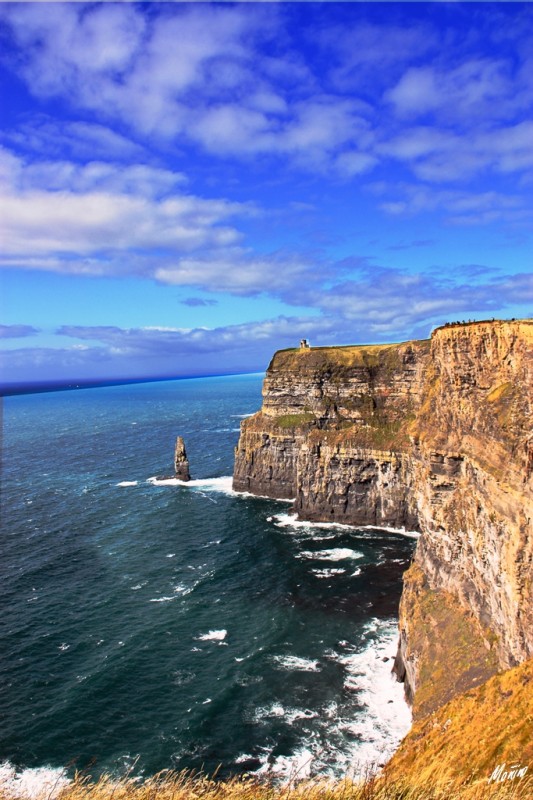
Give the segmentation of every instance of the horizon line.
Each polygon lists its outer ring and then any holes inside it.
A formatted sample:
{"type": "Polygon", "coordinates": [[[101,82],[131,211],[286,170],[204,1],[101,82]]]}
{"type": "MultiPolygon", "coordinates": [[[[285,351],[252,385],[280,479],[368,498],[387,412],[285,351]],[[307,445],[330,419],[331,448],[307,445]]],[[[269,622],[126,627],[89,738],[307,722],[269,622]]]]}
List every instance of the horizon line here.
{"type": "Polygon", "coordinates": [[[218,373],[209,373],[198,375],[163,376],[123,378],[79,379],[66,378],[47,381],[0,383],[0,397],[45,393],[59,391],[73,391],[78,389],[99,388],[133,384],[161,382],[226,377],[237,377],[243,375],[263,375],[264,371],[246,371],[242,372],[218,373]]]}

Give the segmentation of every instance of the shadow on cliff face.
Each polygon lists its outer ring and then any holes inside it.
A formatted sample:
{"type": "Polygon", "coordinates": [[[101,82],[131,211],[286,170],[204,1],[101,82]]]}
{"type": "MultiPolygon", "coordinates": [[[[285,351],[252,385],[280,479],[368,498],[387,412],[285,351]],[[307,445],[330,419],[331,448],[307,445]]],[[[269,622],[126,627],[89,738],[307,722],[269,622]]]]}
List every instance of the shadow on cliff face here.
{"type": "Polygon", "coordinates": [[[410,558],[389,560],[378,564],[368,564],[359,566],[353,575],[334,575],[330,578],[299,584],[286,596],[287,604],[303,610],[318,611],[327,614],[336,614],[340,611],[349,615],[356,621],[365,621],[371,616],[383,619],[397,617],[402,587],[402,576],[409,566],[410,558]]]}

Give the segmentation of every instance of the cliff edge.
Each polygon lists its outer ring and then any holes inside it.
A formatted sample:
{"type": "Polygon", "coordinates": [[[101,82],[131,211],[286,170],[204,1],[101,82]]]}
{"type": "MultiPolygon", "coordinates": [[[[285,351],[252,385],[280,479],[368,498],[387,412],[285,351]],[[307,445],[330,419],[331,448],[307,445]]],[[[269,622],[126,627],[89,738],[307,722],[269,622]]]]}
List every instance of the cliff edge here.
{"type": "Polygon", "coordinates": [[[262,410],[242,422],[240,439],[235,454],[234,489],[277,498],[295,498],[295,509],[301,519],[344,522],[349,524],[403,527],[420,531],[413,564],[405,575],[400,611],[400,643],[395,668],[412,703],[415,720],[422,719],[458,695],[484,682],[496,673],[533,658],[533,432],[532,428],[533,366],[533,319],[446,325],[434,331],[430,340],[387,345],[283,350],[274,354],[264,381],[262,410]]]}

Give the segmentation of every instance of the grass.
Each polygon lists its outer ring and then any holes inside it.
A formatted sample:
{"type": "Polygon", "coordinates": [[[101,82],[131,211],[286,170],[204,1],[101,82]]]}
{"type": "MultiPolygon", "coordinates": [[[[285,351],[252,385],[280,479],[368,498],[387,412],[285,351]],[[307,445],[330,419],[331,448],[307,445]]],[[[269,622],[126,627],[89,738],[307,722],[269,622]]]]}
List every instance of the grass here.
{"type": "Polygon", "coordinates": [[[296,372],[318,372],[325,370],[330,374],[336,370],[340,371],[338,376],[340,380],[344,370],[359,367],[368,369],[377,368],[382,365],[386,367],[399,361],[399,351],[403,351],[409,346],[416,350],[429,351],[430,340],[414,340],[414,341],[391,344],[367,345],[355,345],[323,347],[314,347],[310,349],[290,349],[280,350],[275,353],[267,371],[286,370],[296,372]]]}
{"type": "MultiPolygon", "coordinates": [[[[179,773],[165,771],[142,782],[129,777],[118,781],[107,776],[95,781],[78,774],[65,788],[48,790],[40,796],[34,796],[34,800],[505,800],[530,800],[533,795],[533,781],[530,775],[504,784],[487,784],[486,780],[470,785],[466,782],[437,781],[430,785],[415,781],[396,781],[383,777],[371,778],[361,782],[355,782],[347,778],[337,782],[321,779],[300,781],[296,779],[281,785],[247,776],[236,778],[226,781],[218,781],[186,772],[179,773]]],[[[0,800],[12,800],[12,796],[0,789],[0,800]]]]}
{"type": "Polygon", "coordinates": [[[300,427],[315,421],[316,419],[315,415],[310,412],[300,412],[302,413],[280,415],[274,418],[274,420],[278,427],[285,429],[290,429],[296,427],[300,427]]]}
{"type": "MultiPolygon", "coordinates": [[[[469,772],[475,782],[487,786],[487,779],[499,765],[505,765],[504,770],[517,764],[528,768],[526,777],[533,780],[533,737],[533,658],[518,666],[495,675],[483,684],[462,694],[415,724],[385,769],[396,779],[412,779],[416,775],[422,783],[430,784],[444,776],[453,783],[469,772]]],[[[533,797],[533,786],[529,783],[529,793],[517,796],[533,797]]]]}

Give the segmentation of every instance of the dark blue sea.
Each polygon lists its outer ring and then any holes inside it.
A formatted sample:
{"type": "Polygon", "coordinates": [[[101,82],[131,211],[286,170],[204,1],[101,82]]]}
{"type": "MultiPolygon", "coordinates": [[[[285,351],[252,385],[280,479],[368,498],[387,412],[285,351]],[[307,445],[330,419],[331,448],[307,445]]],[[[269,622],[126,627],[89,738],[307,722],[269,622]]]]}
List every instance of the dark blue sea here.
{"type": "Polygon", "coordinates": [[[402,574],[412,556],[414,537],[397,532],[301,523],[291,515],[291,504],[232,492],[233,453],[242,419],[260,407],[262,375],[246,375],[63,391],[5,398],[3,409],[0,656],[0,764],[0,778],[13,781],[75,772],[151,775],[165,768],[217,771],[219,776],[248,772],[303,776],[319,772],[337,776],[385,761],[411,723],[401,687],[390,675],[397,640],[396,621],[402,574]],[[160,478],[171,473],[176,435],[185,438],[193,479],[188,485],[160,478]]]}

